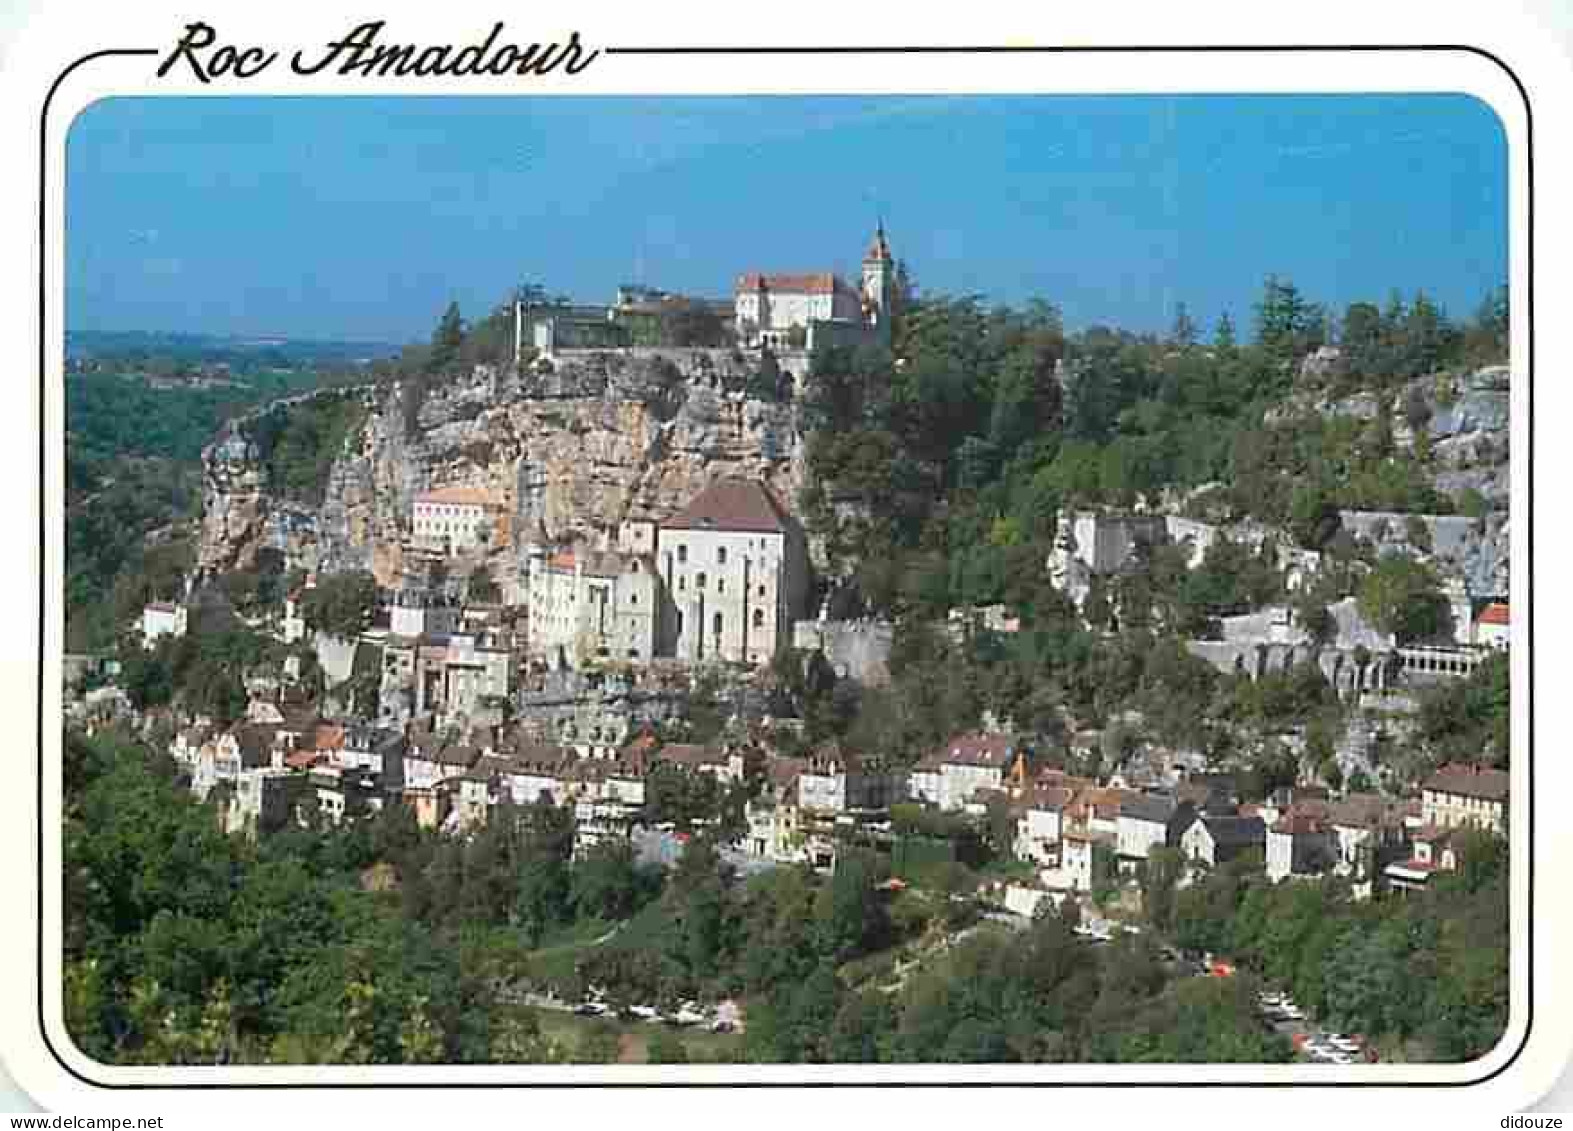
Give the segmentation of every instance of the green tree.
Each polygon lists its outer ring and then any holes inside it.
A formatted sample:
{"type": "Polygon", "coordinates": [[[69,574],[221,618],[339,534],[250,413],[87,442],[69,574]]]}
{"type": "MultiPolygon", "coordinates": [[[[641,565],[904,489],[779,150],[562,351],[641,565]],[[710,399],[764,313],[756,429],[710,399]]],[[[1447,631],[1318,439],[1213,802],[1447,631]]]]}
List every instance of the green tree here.
{"type": "Polygon", "coordinates": [[[369,572],[356,570],[327,575],[304,593],[300,605],[301,617],[309,629],[345,638],[354,638],[368,627],[378,602],[379,590],[375,579],[369,572]]]}
{"type": "Polygon", "coordinates": [[[1179,849],[1156,847],[1150,851],[1141,871],[1143,910],[1148,922],[1159,931],[1168,930],[1173,918],[1177,888],[1186,868],[1184,856],[1179,849]]]}
{"type": "Polygon", "coordinates": [[[1298,357],[1321,344],[1322,310],[1303,298],[1294,283],[1270,275],[1264,285],[1263,295],[1256,308],[1256,340],[1258,345],[1280,360],[1298,357]]]}
{"type": "Polygon", "coordinates": [[[1361,583],[1358,595],[1358,606],[1364,618],[1384,632],[1390,632],[1401,642],[1431,638],[1441,635],[1448,626],[1449,609],[1434,573],[1428,566],[1398,554],[1382,555],[1361,583]]]}
{"type": "Polygon", "coordinates": [[[646,1041],[647,1062],[651,1064],[687,1064],[690,1060],[686,1046],[679,1037],[664,1031],[658,1031],[646,1041]]]}
{"type": "Polygon", "coordinates": [[[428,364],[429,372],[442,374],[454,367],[458,361],[464,338],[464,324],[457,302],[450,302],[440,319],[432,337],[428,364]]]}
{"type": "Polygon", "coordinates": [[[844,850],[838,854],[832,879],[821,900],[822,908],[820,914],[825,950],[841,960],[878,947],[888,934],[889,922],[883,897],[877,886],[883,878],[882,870],[873,855],[860,850],[844,850]]]}
{"type": "Polygon", "coordinates": [[[1236,346],[1236,335],[1233,322],[1228,312],[1224,311],[1220,316],[1214,333],[1214,344],[1220,351],[1232,351],[1236,346]]]}

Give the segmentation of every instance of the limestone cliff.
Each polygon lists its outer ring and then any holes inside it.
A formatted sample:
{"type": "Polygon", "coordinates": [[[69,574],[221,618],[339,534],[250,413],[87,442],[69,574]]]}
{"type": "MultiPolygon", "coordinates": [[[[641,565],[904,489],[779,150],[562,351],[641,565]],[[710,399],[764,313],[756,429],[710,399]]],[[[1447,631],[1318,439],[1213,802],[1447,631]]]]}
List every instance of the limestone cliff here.
{"type": "Polygon", "coordinates": [[[443,486],[483,488],[500,508],[501,519],[491,550],[503,556],[541,526],[551,538],[596,538],[627,518],[665,519],[715,477],[740,476],[764,480],[791,506],[804,480],[804,450],[795,404],[751,399],[746,390],[754,365],[742,355],[720,350],[637,350],[563,355],[554,366],[500,373],[484,369],[419,397],[406,383],[368,391],[370,414],[333,463],[319,506],[290,506],[270,488],[265,457],[235,424],[205,455],[204,511],[199,563],[211,570],[245,567],[262,544],[278,546],[294,564],[326,570],[369,568],[386,584],[397,579],[415,494],[443,486]]]}

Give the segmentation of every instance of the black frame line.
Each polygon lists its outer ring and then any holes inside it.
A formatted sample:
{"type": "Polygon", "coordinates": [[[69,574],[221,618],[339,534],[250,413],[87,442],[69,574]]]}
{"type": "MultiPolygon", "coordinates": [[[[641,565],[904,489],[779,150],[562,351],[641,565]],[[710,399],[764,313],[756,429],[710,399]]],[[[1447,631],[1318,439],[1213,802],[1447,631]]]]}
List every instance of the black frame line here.
{"type": "MultiPolygon", "coordinates": [[[[51,597],[45,584],[47,548],[44,425],[46,421],[46,281],[48,117],[51,102],[65,79],[85,63],[108,57],[157,56],[160,50],[119,48],[94,51],[73,61],[59,73],[43,100],[39,120],[39,587],[36,800],[39,913],[36,925],[37,1022],[44,1045],[65,1073],[91,1087],[116,1091],[164,1091],[427,1089],[624,1089],[1047,1088],[1170,1089],[1247,1088],[1469,1088],[1495,1079],[1516,1063],[1529,1041],[1534,1021],[1534,684],[1533,618],[1526,618],[1523,638],[1528,657],[1529,685],[1511,692],[1526,695],[1530,789],[1526,807],[1528,819],[1528,960],[1527,1022],[1519,1046],[1505,1062],[1484,1077],[1458,1081],[1258,1081],[1202,1080],[1093,1082],[1014,1080],[967,1081],[880,1080],[812,1081],[700,1081],[406,1082],[106,1083],[81,1074],[63,1059],[50,1039],[44,1015],[42,891],[45,824],[43,788],[44,680],[44,630],[51,597]]],[[[1493,63],[1510,78],[1522,99],[1525,115],[1527,282],[1525,308],[1529,326],[1525,365],[1528,499],[1531,509],[1525,541],[1529,587],[1533,591],[1534,172],[1533,120],[1530,96],[1515,71],[1497,55],[1475,46],[1451,44],[1096,46],[643,46],[603,48],[607,55],[678,56],[791,55],[1111,54],[1189,54],[1443,52],[1475,54],[1493,63]]]]}

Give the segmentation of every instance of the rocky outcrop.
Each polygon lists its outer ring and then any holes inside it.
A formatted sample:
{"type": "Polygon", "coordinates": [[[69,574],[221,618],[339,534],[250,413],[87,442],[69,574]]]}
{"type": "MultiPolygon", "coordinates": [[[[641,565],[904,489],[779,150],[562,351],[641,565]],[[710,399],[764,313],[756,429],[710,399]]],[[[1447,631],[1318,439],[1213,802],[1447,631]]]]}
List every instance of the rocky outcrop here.
{"type": "Polygon", "coordinates": [[[232,432],[204,452],[203,508],[197,555],[197,569],[206,575],[250,567],[264,542],[268,514],[270,510],[265,471],[256,461],[256,451],[236,432],[232,432]]]}
{"type": "Polygon", "coordinates": [[[1497,596],[1509,593],[1510,559],[1510,527],[1506,512],[1496,510],[1478,519],[1458,516],[1414,515],[1393,512],[1341,511],[1341,525],[1352,534],[1368,541],[1381,553],[1402,553],[1429,558],[1445,576],[1461,577],[1472,594],[1497,596]],[[1410,526],[1424,526],[1425,532],[1419,545],[1415,545],[1410,526]]]}
{"type": "MultiPolygon", "coordinates": [[[[754,363],[742,355],[723,350],[631,350],[562,355],[553,367],[498,373],[484,368],[426,397],[415,414],[407,403],[414,390],[401,386],[380,390],[365,426],[334,463],[316,521],[314,556],[324,571],[365,567],[387,584],[399,575],[414,495],[453,484],[484,489],[505,518],[491,552],[506,558],[522,538],[542,528],[550,538],[598,538],[629,518],[661,520],[675,513],[715,477],[736,476],[764,480],[791,504],[804,481],[803,445],[795,406],[750,399],[745,392],[754,363]]],[[[277,508],[256,450],[222,441],[205,454],[206,485],[200,559],[212,569],[245,565],[265,539],[270,516],[277,508]]]]}

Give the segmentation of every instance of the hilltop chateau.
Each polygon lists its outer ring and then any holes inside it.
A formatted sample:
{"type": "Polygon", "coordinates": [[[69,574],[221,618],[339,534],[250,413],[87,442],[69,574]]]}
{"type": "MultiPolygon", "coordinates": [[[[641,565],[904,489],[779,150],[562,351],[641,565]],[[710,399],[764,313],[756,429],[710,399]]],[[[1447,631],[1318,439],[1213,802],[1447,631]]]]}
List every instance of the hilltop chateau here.
{"type": "Polygon", "coordinates": [[[651,342],[652,330],[664,316],[683,309],[700,313],[723,323],[743,350],[812,351],[820,345],[855,345],[872,342],[888,343],[895,293],[895,261],[881,221],[863,254],[860,283],[854,285],[833,271],[785,272],[747,271],[737,277],[731,300],[688,297],[641,285],[624,284],[611,305],[515,305],[515,361],[522,360],[524,348],[532,345],[538,356],[550,360],[561,350],[622,348],[651,342]]]}
{"type": "Polygon", "coordinates": [[[735,326],[739,342],[749,349],[767,345],[775,349],[808,348],[828,339],[828,344],[855,344],[868,340],[888,341],[894,285],[894,263],[882,223],[878,226],[863,258],[861,289],[855,289],[832,272],[801,274],[769,274],[751,271],[739,277],[735,290],[735,326]]]}

